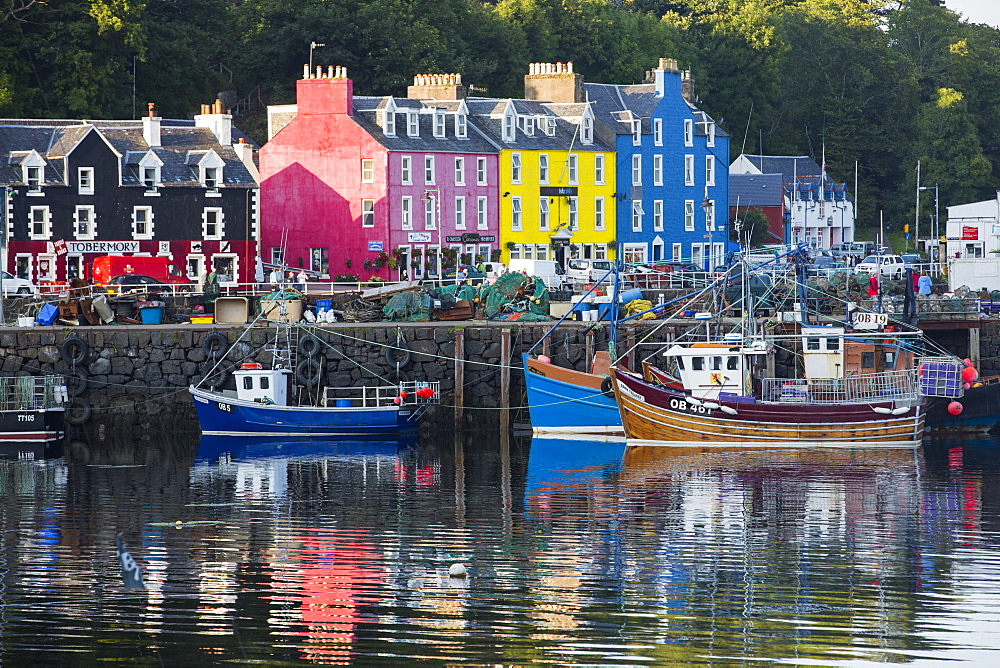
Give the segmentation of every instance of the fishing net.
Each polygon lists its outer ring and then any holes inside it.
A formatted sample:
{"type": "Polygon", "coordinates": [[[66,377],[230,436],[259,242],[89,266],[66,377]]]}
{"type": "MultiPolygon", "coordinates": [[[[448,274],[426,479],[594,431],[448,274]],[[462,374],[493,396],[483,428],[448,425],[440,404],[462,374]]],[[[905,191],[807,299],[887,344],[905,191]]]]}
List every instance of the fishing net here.
{"type": "Polygon", "coordinates": [[[382,310],[382,314],[390,321],[399,322],[425,322],[430,320],[431,310],[431,296],[421,292],[406,292],[391,296],[382,310]]]}
{"type": "Polygon", "coordinates": [[[493,285],[484,287],[481,293],[481,301],[484,305],[484,314],[486,318],[493,320],[538,321],[550,320],[548,292],[543,281],[537,277],[530,277],[514,272],[508,272],[497,278],[493,285]]]}

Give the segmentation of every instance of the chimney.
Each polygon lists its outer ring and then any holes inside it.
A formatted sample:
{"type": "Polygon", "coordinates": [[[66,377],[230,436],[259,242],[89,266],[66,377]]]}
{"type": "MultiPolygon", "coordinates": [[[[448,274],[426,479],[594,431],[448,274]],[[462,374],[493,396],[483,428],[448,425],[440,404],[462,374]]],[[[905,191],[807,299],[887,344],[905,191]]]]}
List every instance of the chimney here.
{"type": "Polygon", "coordinates": [[[681,73],[681,93],[683,98],[692,104],[698,103],[698,99],[694,91],[694,81],[690,70],[686,70],[681,73]]]}
{"type": "MultiPolygon", "coordinates": [[[[677,90],[677,81],[668,78],[668,75],[672,75],[681,79],[683,74],[678,65],[678,60],[671,58],[660,58],[656,69],[646,72],[644,83],[648,84],[650,83],[655,84],[655,89],[658,96],[665,97],[668,95],[668,89],[677,90]]],[[[682,89],[680,94],[684,95],[682,89]]]]}
{"type": "Polygon", "coordinates": [[[529,63],[529,73],[524,78],[524,99],[562,103],[579,103],[584,101],[583,80],[582,75],[573,73],[573,62],[564,63],[529,63]]]}
{"type": "Polygon", "coordinates": [[[228,146],[232,144],[232,115],[224,112],[221,100],[217,98],[213,104],[201,105],[202,113],[194,116],[195,124],[195,128],[206,128],[212,131],[216,138],[222,146],[228,146]]]}
{"type": "Polygon", "coordinates": [[[323,67],[317,66],[314,72],[311,72],[308,65],[304,65],[303,78],[297,81],[296,90],[298,115],[315,115],[334,114],[353,115],[353,82],[348,78],[347,67],[331,66],[324,72],[323,67]]]}
{"type": "Polygon", "coordinates": [[[238,158],[245,166],[254,178],[259,182],[259,172],[256,164],[253,159],[254,150],[251,144],[246,142],[245,138],[240,137],[238,142],[232,146],[238,158]]]}
{"type": "Polygon", "coordinates": [[[467,96],[468,90],[461,80],[461,74],[457,73],[450,74],[418,74],[414,76],[413,85],[407,87],[407,98],[414,99],[461,100],[467,96]]]}
{"type": "Polygon", "coordinates": [[[161,146],[160,117],[155,116],[155,103],[150,102],[148,105],[148,115],[142,119],[143,137],[149,147],[157,147],[161,146]]]}

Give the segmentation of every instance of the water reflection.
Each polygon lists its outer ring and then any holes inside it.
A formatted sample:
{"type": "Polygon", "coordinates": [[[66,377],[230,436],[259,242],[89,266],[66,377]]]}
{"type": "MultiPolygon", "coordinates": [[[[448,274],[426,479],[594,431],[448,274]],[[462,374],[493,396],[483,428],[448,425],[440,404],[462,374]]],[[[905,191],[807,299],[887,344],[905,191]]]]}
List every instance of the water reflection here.
{"type": "Polygon", "coordinates": [[[996,442],[930,443],[918,451],[735,451],[625,448],[623,443],[436,434],[419,442],[273,442],[186,440],[74,447],[65,459],[0,461],[0,551],[0,661],[14,665],[53,665],[80,651],[94,661],[142,663],[379,663],[423,659],[444,663],[540,663],[650,665],[682,663],[917,661],[922,658],[982,660],[1000,648],[997,540],[999,459],[996,442]],[[125,595],[114,557],[114,534],[119,530],[143,569],[148,591],[125,595]],[[449,565],[466,563],[469,578],[449,577],[449,565]]]}

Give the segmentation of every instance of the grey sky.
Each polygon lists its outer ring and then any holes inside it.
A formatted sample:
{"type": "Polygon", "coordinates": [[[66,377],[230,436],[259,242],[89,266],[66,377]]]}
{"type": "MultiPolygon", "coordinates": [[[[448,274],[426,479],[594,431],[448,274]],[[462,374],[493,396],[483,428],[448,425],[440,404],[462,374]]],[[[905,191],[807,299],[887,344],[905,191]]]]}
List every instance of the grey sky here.
{"type": "Polygon", "coordinates": [[[975,23],[984,23],[996,26],[1000,26],[1000,0],[945,0],[945,5],[949,8],[959,13],[970,22],[975,23]]]}

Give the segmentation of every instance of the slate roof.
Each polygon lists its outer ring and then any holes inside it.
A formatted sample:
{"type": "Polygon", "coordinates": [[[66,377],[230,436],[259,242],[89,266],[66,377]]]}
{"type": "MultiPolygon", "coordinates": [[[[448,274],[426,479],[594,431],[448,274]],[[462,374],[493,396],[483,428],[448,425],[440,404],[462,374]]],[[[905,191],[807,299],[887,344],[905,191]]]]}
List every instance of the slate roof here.
{"type": "Polygon", "coordinates": [[[783,179],[781,174],[729,174],[729,206],[749,207],[782,206],[784,193],[783,186],[783,179]]]}
{"type": "Polygon", "coordinates": [[[781,173],[786,183],[790,183],[797,177],[821,176],[821,167],[810,156],[778,156],[744,155],[750,162],[765,174],[781,173]]]}
{"type": "MultiPolygon", "coordinates": [[[[652,131],[649,119],[655,112],[661,101],[656,92],[655,84],[633,84],[625,85],[590,83],[584,83],[584,90],[587,98],[593,105],[595,113],[600,120],[618,135],[632,135],[631,118],[638,117],[642,123],[642,132],[647,135],[652,131]]],[[[695,122],[695,135],[706,136],[709,123],[715,123],[712,118],[689,102],[685,101],[693,114],[695,122]]],[[[729,137],[727,133],[716,125],[715,137],[729,137]]]]}
{"type": "MultiPolygon", "coordinates": [[[[65,158],[90,131],[98,131],[120,155],[122,179],[125,185],[140,185],[136,160],[129,162],[129,152],[145,154],[150,148],[142,137],[142,120],[70,120],[0,119],[0,184],[21,184],[23,180],[19,160],[11,165],[11,154],[34,150],[45,160],[44,184],[65,185],[65,158]]],[[[214,150],[224,162],[223,183],[238,186],[256,187],[257,183],[230,145],[222,146],[208,128],[195,128],[194,121],[165,119],[161,123],[161,147],[152,147],[153,151],[163,163],[160,176],[163,186],[200,186],[197,169],[186,163],[191,153],[214,150]]],[[[233,142],[242,138],[257,148],[242,132],[233,127],[233,142]]]]}
{"type": "Polygon", "coordinates": [[[514,150],[560,151],[569,150],[572,145],[573,151],[594,151],[605,152],[613,149],[595,134],[593,144],[582,144],[579,135],[580,122],[568,119],[578,118],[583,112],[584,104],[563,104],[547,103],[533,100],[480,98],[465,98],[474,123],[489,139],[499,147],[514,150]],[[549,136],[536,124],[533,135],[528,135],[518,127],[514,141],[508,142],[503,140],[502,128],[504,112],[511,104],[519,115],[533,115],[537,118],[542,116],[555,119],[555,135],[549,136]]]}
{"type": "Polygon", "coordinates": [[[460,105],[460,101],[413,100],[406,98],[393,98],[398,110],[396,117],[396,136],[386,136],[377,118],[377,111],[386,108],[388,97],[354,97],[354,120],[377,141],[390,151],[411,152],[429,152],[494,154],[498,152],[497,147],[475,128],[470,114],[467,120],[467,138],[455,137],[455,113],[460,105]],[[435,137],[433,131],[433,108],[443,108],[446,112],[446,128],[444,137],[435,137]],[[418,116],[419,137],[410,137],[407,133],[407,109],[421,110],[418,116]]]}

